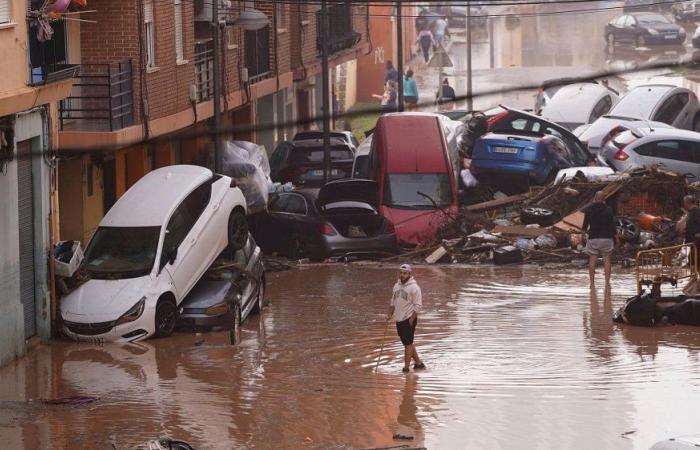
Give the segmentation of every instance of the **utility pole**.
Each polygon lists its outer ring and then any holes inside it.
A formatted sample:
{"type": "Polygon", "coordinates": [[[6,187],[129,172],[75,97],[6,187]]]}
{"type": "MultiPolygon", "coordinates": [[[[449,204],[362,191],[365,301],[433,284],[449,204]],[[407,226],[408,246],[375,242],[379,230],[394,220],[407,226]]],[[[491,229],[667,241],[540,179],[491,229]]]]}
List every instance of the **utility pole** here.
{"type": "Polygon", "coordinates": [[[331,176],[330,162],[330,106],[329,91],[330,87],[329,74],[328,51],[329,29],[327,2],[326,0],[322,0],[321,5],[321,33],[322,75],[322,87],[323,91],[322,100],[323,122],[324,169],[324,180],[327,184],[331,176]]]}
{"type": "Polygon", "coordinates": [[[213,0],[212,15],[212,36],[214,50],[213,67],[214,76],[213,77],[213,113],[214,135],[214,160],[215,165],[214,169],[216,173],[220,173],[222,169],[222,143],[220,131],[221,127],[220,120],[221,122],[221,104],[220,100],[221,94],[220,52],[219,4],[219,0],[213,0]]]}
{"type": "Polygon", "coordinates": [[[466,24],[466,35],[467,55],[467,59],[466,63],[467,67],[467,86],[466,90],[467,98],[467,111],[473,111],[472,88],[472,68],[471,23],[471,8],[470,1],[467,1],[466,24]]]}
{"type": "Polygon", "coordinates": [[[397,62],[398,80],[397,84],[398,94],[398,111],[403,112],[405,107],[404,102],[404,98],[403,79],[404,75],[403,52],[403,41],[402,18],[402,4],[401,0],[397,0],[396,5],[396,19],[397,41],[397,62]]]}

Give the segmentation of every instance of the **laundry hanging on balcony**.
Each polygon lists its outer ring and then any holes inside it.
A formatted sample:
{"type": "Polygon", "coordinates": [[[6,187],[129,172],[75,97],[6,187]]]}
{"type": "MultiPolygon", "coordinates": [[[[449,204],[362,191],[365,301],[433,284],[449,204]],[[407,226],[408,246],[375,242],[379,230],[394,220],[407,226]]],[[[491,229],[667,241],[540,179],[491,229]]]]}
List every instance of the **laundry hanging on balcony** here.
{"type": "MultiPolygon", "coordinates": [[[[62,19],[64,13],[68,12],[75,13],[79,13],[81,9],[87,7],[87,0],[31,0],[31,9],[28,15],[30,19],[30,28],[36,28],[36,37],[39,42],[45,42],[51,40],[53,35],[53,30],[50,24],[51,21],[62,19]]],[[[82,20],[76,19],[68,18],[68,20],[82,20]]]]}

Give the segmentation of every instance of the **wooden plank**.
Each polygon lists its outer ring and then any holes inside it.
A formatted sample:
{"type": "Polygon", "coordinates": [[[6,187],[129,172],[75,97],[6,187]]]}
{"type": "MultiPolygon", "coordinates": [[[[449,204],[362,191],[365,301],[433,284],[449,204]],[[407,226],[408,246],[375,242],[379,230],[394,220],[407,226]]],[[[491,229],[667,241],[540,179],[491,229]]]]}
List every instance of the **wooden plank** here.
{"type": "Polygon", "coordinates": [[[529,194],[518,194],[506,197],[476,204],[467,206],[466,209],[469,212],[476,212],[483,211],[513,204],[524,200],[529,198],[529,194]]]}
{"type": "Polygon", "coordinates": [[[497,225],[492,231],[492,233],[499,233],[503,235],[511,236],[534,237],[550,233],[549,229],[543,228],[530,228],[523,226],[501,226],[497,225]]]}

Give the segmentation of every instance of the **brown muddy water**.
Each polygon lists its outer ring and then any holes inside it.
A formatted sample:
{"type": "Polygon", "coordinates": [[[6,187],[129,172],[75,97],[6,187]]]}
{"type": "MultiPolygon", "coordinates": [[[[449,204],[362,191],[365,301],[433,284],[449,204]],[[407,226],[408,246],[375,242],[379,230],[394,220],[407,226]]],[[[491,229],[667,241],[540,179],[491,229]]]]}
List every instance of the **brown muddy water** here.
{"type": "Polygon", "coordinates": [[[586,272],[533,267],[503,268],[417,267],[416,276],[423,289],[425,310],[419,321],[416,342],[428,370],[402,375],[402,347],[391,327],[378,373],[373,372],[381,347],[387,302],[396,273],[395,269],[336,265],[268,275],[270,306],[244,323],[243,342],[235,348],[226,344],[227,333],[186,334],[129,345],[93,345],[59,342],[36,349],[0,372],[0,447],[8,449],[132,449],[160,436],[179,438],[199,449],[348,449],[402,446],[436,449],[641,449],[670,436],[700,433],[700,329],[685,327],[646,329],[615,325],[611,320],[612,312],[633,289],[633,275],[618,274],[609,300],[599,291],[591,296],[586,272]],[[37,399],[96,395],[100,400],[83,406],[46,405],[37,399]],[[395,433],[414,437],[413,441],[393,441],[395,433]]]}

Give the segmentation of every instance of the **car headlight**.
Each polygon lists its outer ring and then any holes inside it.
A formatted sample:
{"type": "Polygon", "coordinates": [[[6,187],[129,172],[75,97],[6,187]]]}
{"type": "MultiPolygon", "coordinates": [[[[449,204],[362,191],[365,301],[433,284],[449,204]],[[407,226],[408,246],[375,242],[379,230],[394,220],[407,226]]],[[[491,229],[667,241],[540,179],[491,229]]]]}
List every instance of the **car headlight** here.
{"type": "Polygon", "coordinates": [[[132,322],[138,319],[142,314],[145,308],[146,297],[144,296],[116,321],[116,325],[132,322]]]}
{"type": "Polygon", "coordinates": [[[653,29],[649,29],[646,31],[648,31],[650,35],[657,35],[660,33],[657,30],[653,29]]]}
{"type": "Polygon", "coordinates": [[[229,310],[229,306],[227,302],[223,302],[218,304],[217,304],[210,307],[206,309],[205,314],[209,316],[216,316],[226,314],[229,310]]]}

